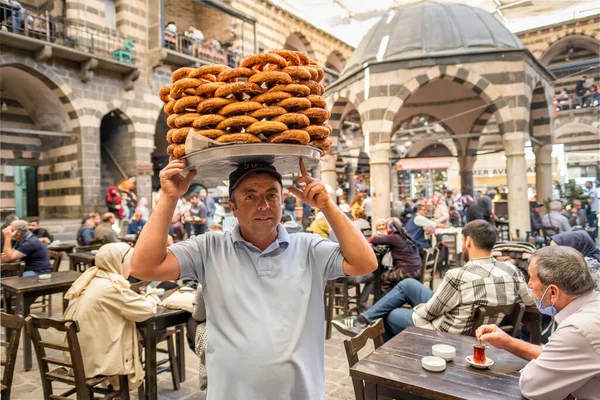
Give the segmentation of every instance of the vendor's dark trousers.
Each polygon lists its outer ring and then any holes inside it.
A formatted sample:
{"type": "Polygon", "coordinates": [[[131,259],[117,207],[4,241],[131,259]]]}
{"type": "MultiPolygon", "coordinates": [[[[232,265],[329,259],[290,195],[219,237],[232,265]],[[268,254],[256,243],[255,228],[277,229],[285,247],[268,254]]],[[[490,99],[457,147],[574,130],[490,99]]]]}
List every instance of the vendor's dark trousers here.
{"type": "Polygon", "coordinates": [[[399,283],[389,292],[368,310],[362,314],[369,322],[379,318],[383,318],[386,331],[384,335],[384,340],[388,340],[410,326],[414,326],[412,318],[414,310],[401,307],[407,303],[412,307],[427,302],[433,296],[434,292],[415,279],[410,278],[404,280],[399,283]]]}

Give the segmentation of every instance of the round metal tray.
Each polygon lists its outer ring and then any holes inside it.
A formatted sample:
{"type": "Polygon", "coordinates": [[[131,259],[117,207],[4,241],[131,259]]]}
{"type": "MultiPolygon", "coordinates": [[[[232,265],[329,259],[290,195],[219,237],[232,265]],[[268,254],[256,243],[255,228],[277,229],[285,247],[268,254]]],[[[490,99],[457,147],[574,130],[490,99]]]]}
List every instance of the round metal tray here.
{"type": "Polygon", "coordinates": [[[306,145],[261,143],[259,144],[237,144],[212,147],[197,151],[185,156],[188,164],[187,170],[195,170],[199,173],[193,180],[209,187],[221,186],[228,181],[230,173],[243,163],[255,161],[265,162],[273,165],[281,175],[285,175],[300,172],[299,165],[299,159],[303,158],[306,168],[310,169],[318,165],[321,155],[321,151],[314,147],[306,145]]]}

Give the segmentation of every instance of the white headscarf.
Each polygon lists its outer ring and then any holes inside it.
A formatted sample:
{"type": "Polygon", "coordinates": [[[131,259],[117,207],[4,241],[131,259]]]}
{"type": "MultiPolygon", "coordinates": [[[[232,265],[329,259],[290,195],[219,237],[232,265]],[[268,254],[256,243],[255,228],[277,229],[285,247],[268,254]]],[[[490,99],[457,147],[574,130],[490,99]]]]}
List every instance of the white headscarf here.
{"type": "Polygon", "coordinates": [[[133,253],[133,249],[128,243],[110,243],[101,247],[95,257],[96,266],[90,268],[74,282],[69,290],[64,297],[67,299],[72,299],[81,295],[81,294],[89,284],[99,273],[108,277],[115,288],[120,289],[130,288],[130,284],[126,279],[129,275],[130,264],[133,253]]]}

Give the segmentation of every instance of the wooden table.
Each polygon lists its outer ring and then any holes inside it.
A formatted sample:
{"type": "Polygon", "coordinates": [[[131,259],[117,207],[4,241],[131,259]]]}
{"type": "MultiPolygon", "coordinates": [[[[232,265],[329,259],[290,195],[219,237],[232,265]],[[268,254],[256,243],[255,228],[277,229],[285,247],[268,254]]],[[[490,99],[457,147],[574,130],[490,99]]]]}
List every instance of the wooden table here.
{"type": "MultiPolygon", "coordinates": [[[[6,304],[6,310],[12,310],[12,296],[16,296],[17,302],[21,304],[22,308],[22,315],[26,316],[30,314],[30,307],[38,297],[58,293],[63,293],[63,312],[66,308],[69,302],[64,299],[64,295],[81,273],[73,271],[62,271],[50,273],[51,279],[40,280],[38,276],[22,277],[15,277],[2,279],[1,284],[6,304]]],[[[27,329],[23,329],[24,345],[24,367],[26,371],[31,369],[32,363],[31,342],[27,329]]]]}
{"type": "Polygon", "coordinates": [[[84,272],[87,268],[95,266],[95,255],[89,252],[77,252],[69,255],[70,263],[70,270],[75,271],[84,272]]]}
{"type": "MultiPolygon", "coordinates": [[[[136,323],[139,330],[143,330],[146,344],[145,351],[145,398],[148,400],[153,400],[157,399],[157,344],[159,339],[165,332],[166,328],[186,324],[191,314],[182,310],[172,310],[158,305],[155,316],[145,321],[136,323]]],[[[175,334],[176,338],[175,345],[181,382],[185,381],[185,341],[183,328],[175,334]]],[[[175,291],[173,290],[166,292],[162,299],[167,297],[175,291]]]]}
{"type": "Polygon", "coordinates": [[[486,348],[486,355],[496,363],[489,370],[478,370],[468,365],[464,358],[473,353],[472,345],[478,342],[475,338],[410,327],[361,360],[350,369],[351,376],[365,381],[366,400],[374,400],[380,395],[384,394],[392,397],[406,399],[479,399],[491,400],[522,399],[519,387],[520,370],[525,366],[527,362],[505,351],[490,348],[486,348]],[[426,356],[431,356],[431,347],[435,344],[447,344],[456,348],[457,354],[453,361],[448,363],[445,372],[429,372],[422,368],[421,359],[426,356]]]}
{"type": "Polygon", "coordinates": [[[69,254],[73,253],[73,249],[77,246],[76,244],[60,243],[62,244],[54,245],[52,244],[48,245],[48,249],[53,251],[60,252],[65,252],[69,254]]]}

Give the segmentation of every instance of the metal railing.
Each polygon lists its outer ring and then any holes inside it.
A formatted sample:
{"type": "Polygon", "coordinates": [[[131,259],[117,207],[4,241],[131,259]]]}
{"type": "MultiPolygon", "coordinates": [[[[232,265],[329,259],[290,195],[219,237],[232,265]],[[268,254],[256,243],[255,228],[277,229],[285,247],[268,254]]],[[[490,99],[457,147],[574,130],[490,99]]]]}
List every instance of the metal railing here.
{"type": "Polygon", "coordinates": [[[233,68],[238,66],[243,56],[240,52],[231,51],[221,48],[219,43],[215,41],[199,40],[192,38],[180,33],[174,33],[164,30],[164,48],[170,49],[183,54],[189,55],[209,63],[222,64],[227,65],[233,68]]]}
{"type": "Polygon", "coordinates": [[[13,4],[0,3],[0,30],[5,31],[51,43],[60,45],[88,53],[108,58],[113,58],[126,63],[135,63],[135,52],[127,47],[126,42],[133,43],[126,36],[115,30],[106,28],[101,30],[92,28],[66,20],[61,17],[50,16],[48,12],[38,13],[25,9],[13,4]],[[123,54],[131,56],[123,58],[123,54]]]}

